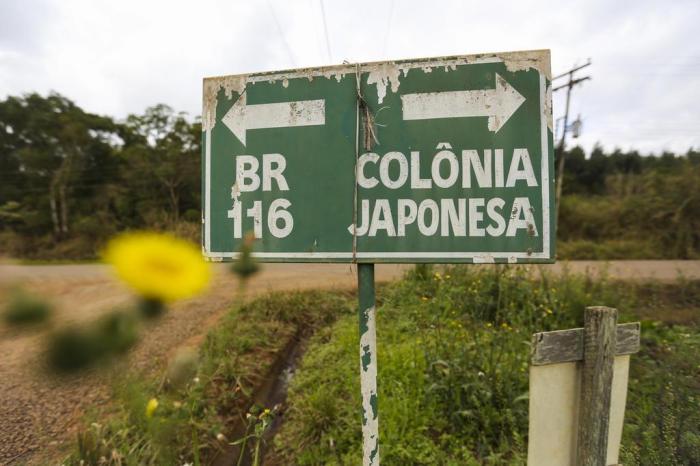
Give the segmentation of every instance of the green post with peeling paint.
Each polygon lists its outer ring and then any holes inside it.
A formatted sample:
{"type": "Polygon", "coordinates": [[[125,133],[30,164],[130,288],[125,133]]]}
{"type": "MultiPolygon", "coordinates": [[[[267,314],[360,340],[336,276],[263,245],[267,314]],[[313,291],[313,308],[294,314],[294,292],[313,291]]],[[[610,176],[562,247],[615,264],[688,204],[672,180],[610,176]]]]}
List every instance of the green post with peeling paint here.
{"type": "Polygon", "coordinates": [[[362,406],[363,458],[363,466],[375,466],[380,464],[379,448],[378,421],[377,376],[376,314],[375,302],[374,263],[359,263],[358,269],[359,317],[360,351],[360,362],[362,406]]]}

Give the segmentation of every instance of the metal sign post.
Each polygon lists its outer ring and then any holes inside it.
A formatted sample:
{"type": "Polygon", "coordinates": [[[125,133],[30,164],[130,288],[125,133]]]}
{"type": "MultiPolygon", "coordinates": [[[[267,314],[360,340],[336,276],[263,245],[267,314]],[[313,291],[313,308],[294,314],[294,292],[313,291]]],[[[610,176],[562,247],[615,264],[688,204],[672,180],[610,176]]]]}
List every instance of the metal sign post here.
{"type": "Polygon", "coordinates": [[[204,79],[202,123],[203,255],[214,261],[235,260],[249,232],[255,239],[253,258],[265,262],[337,262],[358,263],[361,375],[363,410],[364,465],[379,465],[374,286],[374,263],[548,263],[554,261],[554,189],[550,51],[538,50],[357,64],[209,78],[204,79]]]}
{"type": "Polygon", "coordinates": [[[380,461],[379,450],[378,420],[377,375],[376,311],[375,298],[374,264],[358,264],[359,323],[360,345],[360,363],[362,406],[363,458],[363,466],[370,466],[379,465],[380,461]]]}

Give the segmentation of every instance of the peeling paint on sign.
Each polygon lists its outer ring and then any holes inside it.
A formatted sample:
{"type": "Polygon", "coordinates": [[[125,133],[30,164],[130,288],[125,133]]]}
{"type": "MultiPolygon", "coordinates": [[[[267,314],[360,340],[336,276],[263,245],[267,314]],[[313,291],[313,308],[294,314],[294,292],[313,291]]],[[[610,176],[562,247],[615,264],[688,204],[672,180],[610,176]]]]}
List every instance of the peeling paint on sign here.
{"type": "Polygon", "coordinates": [[[551,71],[550,56],[548,51],[540,50],[535,51],[521,52],[505,54],[498,54],[495,56],[502,58],[507,69],[512,72],[522,71],[526,71],[531,69],[535,69],[545,76],[547,79],[551,80],[551,71]]]}
{"type": "Polygon", "coordinates": [[[343,65],[204,79],[203,162],[204,245],[207,257],[234,259],[244,234],[253,230],[258,241],[254,257],[263,261],[380,262],[550,262],[554,259],[553,208],[553,167],[551,87],[548,51],[530,51],[343,65]]]}
{"type": "Polygon", "coordinates": [[[347,75],[355,75],[358,66],[362,73],[369,73],[368,84],[376,84],[380,105],[383,101],[389,87],[392,93],[398,92],[401,82],[401,75],[406,76],[411,69],[419,69],[427,74],[432,72],[434,68],[442,67],[445,71],[454,70],[460,64],[504,63],[508,71],[514,72],[535,69],[551,80],[551,75],[548,51],[544,50],[483,54],[470,57],[446,57],[430,59],[430,65],[422,63],[425,59],[406,61],[374,62],[351,65],[346,64],[328,67],[291,70],[287,72],[264,73],[257,75],[242,75],[208,78],[204,81],[203,130],[213,128],[217,94],[221,88],[225,90],[227,98],[231,98],[231,93],[235,92],[240,95],[248,84],[264,81],[270,83],[282,81],[283,86],[287,89],[289,79],[304,77],[311,81],[319,76],[339,82],[347,75]]]}
{"type": "Polygon", "coordinates": [[[369,67],[369,73],[367,81],[368,85],[376,84],[379,104],[383,103],[384,98],[386,95],[387,87],[391,84],[391,90],[394,94],[398,91],[400,83],[400,76],[402,69],[393,62],[384,63],[375,65],[369,67]]]}
{"type": "Polygon", "coordinates": [[[553,131],[553,122],[552,99],[552,85],[550,81],[547,86],[545,98],[545,105],[544,112],[546,116],[547,126],[550,131],[553,131]]]}
{"type": "Polygon", "coordinates": [[[217,97],[220,90],[223,89],[227,98],[231,98],[234,92],[240,96],[244,91],[246,84],[246,76],[229,76],[225,77],[204,79],[203,88],[203,102],[202,125],[202,130],[205,131],[213,129],[216,123],[216,119],[217,97]]]}

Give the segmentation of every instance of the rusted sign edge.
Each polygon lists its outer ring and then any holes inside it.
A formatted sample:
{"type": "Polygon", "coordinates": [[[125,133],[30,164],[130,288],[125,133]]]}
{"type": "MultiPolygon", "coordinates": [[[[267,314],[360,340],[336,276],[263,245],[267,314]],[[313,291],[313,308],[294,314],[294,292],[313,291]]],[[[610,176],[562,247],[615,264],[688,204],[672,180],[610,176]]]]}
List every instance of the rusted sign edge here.
{"type": "MultiPolygon", "coordinates": [[[[459,65],[491,63],[503,63],[510,72],[534,69],[551,82],[551,64],[550,51],[546,49],[536,50],[476,54],[370,62],[263,72],[207,77],[203,81],[202,132],[214,128],[218,93],[222,88],[230,99],[234,92],[240,96],[244,93],[247,85],[262,82],[274,83],[280,81],[286,88],[290,79],[305,78],[311,80],[318,77],[333,78],[339,81],[346,75],[354,75],[358,73],[369,73],[368,85],[374,84],[378,86],[379,103],[383,100],[387,87],[391,86],[392,92],[397,92],[400,85],[401,74],[406,75],[410,69],[422,69],[426,72],[442,67],[453,69],[459,65]]],[[[551,121],[547,123],[551,131],[551,121]]]]}
{"type": "Polygon", "coordinates": [[[296,68],[259,72],[241,73],[233,75],[220,75],[205,77],[204,80],[219,80],[231,77],[254,77],[261,81],[270,80],[276,81],[285,77],[306,77],[310,74],[314,76],[334,76],[338,74],[356,74],[358,66],[363,73],[365,68],[385,64],[393,64],[403,67],[421,68],[427,62],[446,62],[461,61],[465,64],[488,63],[490,59],[497,58],[504,62],[510,71],[526,70],[533,68],[538,70],[551,80],[550,49],[533,49],[527,50],[471,54],[467,55],[453,55],[433,57],[424,57],[379,61],[351,63],[345,63],[336,65],[312,67],[296,68]]]}

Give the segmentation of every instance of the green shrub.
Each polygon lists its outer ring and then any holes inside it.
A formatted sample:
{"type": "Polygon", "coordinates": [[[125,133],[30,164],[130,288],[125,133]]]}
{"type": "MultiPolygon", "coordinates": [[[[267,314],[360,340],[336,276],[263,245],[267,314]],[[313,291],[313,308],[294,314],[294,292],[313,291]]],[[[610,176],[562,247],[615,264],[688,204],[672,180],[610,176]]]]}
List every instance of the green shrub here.
{"type": "MultiPolygon", "coordinates": [[[[114,385],[115,399],[112,415],[98,422],[89,422],[81,431],[71,453],[63,463],[69,465],[96,464],[137,465],[206,464],[235,437],[230,437],[250,409],[255,409],[253,403],[255,392],[267,382],[278,359],[286,357],[285,350],[295,338],[329,324],[349,309],[347,297],[341,293],[316,292],[273,293],[236,308],[222,318],[217,327],[208,334],[197,355],[178,353],[161,376],[145,376],[139,373],[116,373],[114,385]],[[158,407],[150,414],[147,407],[155,399],[158,407]]],[[[97,421],[104,413],[94,412],[91,417],[97,421]]],[[[106,320],[102,328],[108,328],[114,322],[106,320]]],[[[91,338],[80,333],[78,338],[91,338]]],[[[110,341],[111,345],[123,340],[110,341]]],[[[90,339],[91,344],[99,341],[90,339]]]]}
{"type": "MultiPolygon", "coordinates": [[[[408,273],[405,279],[389,286],[380,293],[377,319],[379,414],[382,464],[389,465],[523,465],[527,460],[529,338],[536,332],[581,326],[585,306],[607,305],[619,308],[624,317],[644,306],[648,299],[657,303],[673,289],[680,298],[679,287],[696,297],[688,283],[654,289],[641,284],[614,283],[585,276],[551,276],[521,267],[459,267],[435,268],[423,265],[408,273]]],[[[361,425],[356,316],[348,316],[314,338],[290,387],[288,414],[276,441],[271,464],[327,465],[353,465],[361,462],[361,425]]],[[[649,456],[666,454],[664,448],[669,448],[687,464],[695,464],[694,447],[700,427],[697,388],[691,389],[680,368],[686,363],[677,358],[669,360],[646,344],[641,355],[633,357],[628,416],[636,420],[625,429],[623,464],[667,464],[663,462],[634,463],[634,455],[649,456]],[[646,373],[636,369],[647,366],[642,357],[655,362],[646,373]],[[663,428],[656,432],[650,426],[665,418],[663,428]],[[647,403],[649,410],[637,410],[636,403],[647,403]],[[657,398],[667,397],[662,413],[657,398]],[[646,382],[650,377],[659,382],[650,388],[646,382]],[[674,447],[666,437],[678,439],[674,447]],[[659,366],[661,358],[671,366],[659,366]]],[[[689,339],[683,339],[677,351],[686,355],[683,360],[694,358],[689,339]]],[[[662,327],[644,328],[644,333],[657,339],[662,327]]],[[[698,381],[697,364],[689,366],[698,381]]],[[[677,336],[679,329],[669,328],[664,331],[677,336]]]]}
{"type": "Polygon", "coordinates": [[[52,310],[51,304],[42,298],[32,295],[21,289],[16,289],[11,292],[9,301],[6,305],[2,312],[3,319],[7,324],[16,326],[27,325],[33,325],[45,322],[50,318],[52,310]]]}
{"type": "Polygon", "coordinates": [[[621,462],[626,465],[654,466],[662,464],[671,466],[700,465],[700,367],[696,358],[700,351],[700,335],[697,328],[667,325],[656,322],[645,322],[642,328],[642,349],[639,354],[634,356],[630,377],[624,435],[621,452],[621,462]]]}

